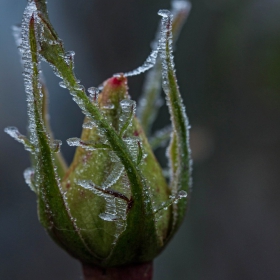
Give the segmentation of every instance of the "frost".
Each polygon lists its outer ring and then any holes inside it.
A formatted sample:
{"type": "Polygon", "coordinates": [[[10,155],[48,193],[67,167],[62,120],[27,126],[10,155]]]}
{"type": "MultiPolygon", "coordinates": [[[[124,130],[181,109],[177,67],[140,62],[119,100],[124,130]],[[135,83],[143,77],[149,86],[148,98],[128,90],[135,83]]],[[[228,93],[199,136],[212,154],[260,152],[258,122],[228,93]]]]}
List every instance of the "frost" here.
{"type": "Polygon", "coordinates": [[[82,127],[86,129],[91,129],[95,127],[97,127],[96,123],[95,123],[91,121],[86,121],[88,122],[83,123],[82,127]]]}
{"type": "Polygon", "coordinates": [[[98,97],[101,92],[99,88],[93,87],[89,87],[91,88],[87,88],[89,89],[87,90],[90,95],[90,98],[92,102],[97,103],[98,101],[98,97]]]}
{"type": "Polygon", "coordinates": [[[60,81],[59,84],[59,86],[63,88],[67,88],[67,87],[64,82],[65,81],[60,81]]]}
{"type": "Polygon", "coordinates": [[[37,192],[34,182],[34,176],[35,172],[33,168],[28,168],[23,172],[25,173],[23,173],[26,184],[29,186],[32,191],[37,192]]]}
{"type": "Polygon", "coordinates": [[[66,140],[68,145],[71,146],[75,146],[84,148],[85,150],[89,150],[91,151],[99,149],[107,149],[111,147],[107,145],[102,143],[98,143],[93,141],[84,141],[79,138],[75,137],[74,138],[70,138],[66,140]]]}
{"type": "Polygon", "coordinates": [[[139,137],[132,136],[130,137],[124,138],[123,140],[125,143],[128,149],[131,156],[135,163],[139,162],[138,161],[138,158],[139,148],[138,144],[140,140],[139,137]]]}
{"type": "Polygon", "coordinates": [[[101,188],[104,189],[110,188],[112,186],[119,180],[122,175],[124,170],[124,166],[120,163],[116,163],[113,168],[113,169],[102,185],[101,188]]]}
{"type": "MultiPolygon", "coordinates": [[[[147,71],[153,67],[155,65],[158,53],[158,49],[154,49],[156,50],[153,50],[146,60],[143,65],[139,67],[134,70],[123,74],[126,77],[138,75],[147,71]]],[[[114,75],[116,76],[120,75],[118,74],[114,75]]]]}
{"type": "Polygon", "coordinates": [[[164,18],[168,18],[172,15],[170,11],[169,10],[161,9],[163,10],[159,10],[158,15],[162,16],[164,18]]]}
{"type": "Polygon", "coordinates": [[[177,194],[173,195],[170,196],[168,201],[164,202],[159,206],[161,207],[156,208],[155,206],[154,211],[155,214],[162,210],[167,210],[168,208],[169,207],[174,204],[178,204],[179,200],[184,199],[182,198],[187,198],[187,192],[183,190],[180,190],[177,194]]]}
{"type": "Polygon", "coordinates": [[[115,108],[115,105],[113,104],[105,104],[107,105],[103,105],[102,108],[103,109],[107,110],[111,110],[115,108]]]}
{"type": "MultiPolygon", "coordinates": [[[[103,197],[106,202],[105,208],[105,212],[99,214],[99,217],[104,220],[110,222],[115,222],[116,228],[115,237],[118,238],[118,237],[125,229],[126,225],[125,220],[126,216],[124,213],[126,209],[126,207],[119,207],[120,206],[119,202],[117,203],[118,200],[128,200],[125,196],[121,194],[110,189],[105,189],[101,187],[96,186],[93,182],[85,180],[82,180],[77,182],[80,186],[91,191],[97,195],[101,197],[103,197]],[[118,204],[118,207],[117,206],[116,204],[118,204]]],[[[126,205],[123,203],[121,203],[121,205],[126,205]]]]}
{"type": "Polygon", "coordinates": [[[20,143],[22,143],[27,151],[32,152],[34,152],[34,147],[25,136],[20,133],[16,127],[8,127],[4,129],[4,133],[5,132],[13,138],[20,143]]]}
{"type": "Polygon", "coordinates": [[[53,152],[57,153],[60,152],[60,148],[62,144],[62,141],[60,140],[53,140],[52,144],[52,148],[53,152]]]}
{"type": "Polygon", "coordinates": [[[119,119],[120,135],[122,137],[128,128],[132,123],[133,118],[136,112],[136,102],[132,100],[128,99],[125,99],[120,102],[121,112],[121,114],[119,119]]]}

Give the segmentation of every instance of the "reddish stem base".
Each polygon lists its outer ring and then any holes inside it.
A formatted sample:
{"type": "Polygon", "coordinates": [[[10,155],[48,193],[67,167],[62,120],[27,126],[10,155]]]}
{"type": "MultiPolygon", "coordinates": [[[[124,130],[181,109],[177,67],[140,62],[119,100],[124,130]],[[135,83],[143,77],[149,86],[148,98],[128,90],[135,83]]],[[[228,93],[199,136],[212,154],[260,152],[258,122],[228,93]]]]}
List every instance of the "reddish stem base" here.
{"type": "Polygon", "coordinates": [[[109,268],[106,269],[95,266],[91,266],[86,264],[83,264],[83,266],[84,280],[152,280],[153,272],[153,263],[151,262],[147,262],[149,263],[138,264],[126,266],[119,267],[109,268]]]}

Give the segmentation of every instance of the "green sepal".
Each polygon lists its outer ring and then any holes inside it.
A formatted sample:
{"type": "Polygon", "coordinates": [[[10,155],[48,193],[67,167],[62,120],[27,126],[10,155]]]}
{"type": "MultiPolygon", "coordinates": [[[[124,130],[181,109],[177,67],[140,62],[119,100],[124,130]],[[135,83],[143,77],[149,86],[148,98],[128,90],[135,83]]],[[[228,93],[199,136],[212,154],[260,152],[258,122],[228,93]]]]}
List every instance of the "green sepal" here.
{"type": "Polygon", "coordinates": [[[37,139],[34,159],[35,167],[35,183],[37,187],[38,197],[38,212],[40,221],[47,231],[55,240],[57,242],[71,254],[76,257],[82,257],[85,259],[90,259],[92,255],[80,237],[77,229],[71,217],[59,185],[59,181],[55,169],[54,161],[49,138],[47,134],[42,116],[42,103],[41,86],[39,80],[39,67],[36,32],[35,29],[35,14],[31,15],[29,29],[29,42],[31,55],[31,59],[30,63],[32,68],[32,72],[30,76],[32,87],[32,93],[34,98],[33,107],[34,116],[30,116],[30,123],[35,123],[35,128],[32,137],[37,139]]]}

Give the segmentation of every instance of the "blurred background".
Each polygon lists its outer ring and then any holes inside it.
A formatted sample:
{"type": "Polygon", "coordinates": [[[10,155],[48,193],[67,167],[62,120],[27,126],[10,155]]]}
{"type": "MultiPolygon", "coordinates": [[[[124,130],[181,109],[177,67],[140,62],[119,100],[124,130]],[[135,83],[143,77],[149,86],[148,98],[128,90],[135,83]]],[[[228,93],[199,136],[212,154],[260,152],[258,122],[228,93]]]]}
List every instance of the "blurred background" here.
{"type": "MultiPolygon", "coordinates": [[[[175,58],[178,80],[192,128],[191,132],[194,163],[194,183],[191,204],[185,220],[179,232],[166,249],[155,261],[155,280],[280,279],[280,100],[280,0],[192,0],[193,9],[177,43],[175,58]]],[[[18,53],[11,32],[11,25],[20,23],[26,0],[0,0],[0,153],[0,279],[7,280],[13,279],[70,280],[82,279],[80,265],[52,242],[39,223],[37,217],[35,196],[24,183],[22,172],[30,165],[28,153],[22,147],[2,131],[7,126],[17,126],[22,133],[26,134],[27,118],[25,96],[18,53]]],[[[98,85],[114,73],[129,71],[141,65],[150,52],[150,43],[154,37],[159,19],[156,12],[161,8],[170,8],[169,0],[58,0],[49,0],[49,11],[50,17],[67,50],[76,50],[75,64],[77,76],[86,87],[98,85]]],[[[83,116],[67,92],[58,86],[58,80],[47,65],[43,65],[50,94],[50,106],[51,122],[56,138],[64,141],[62,151],[70,163],[75,149],[67,146],[65,139],[80,135],[83,116]]],[[[129,78],[130,93],[133,99],[138,100],[144,75],[129,78]]],[[[154,129],[165,126],[170,120],[164,107],[154,129]]],[[[166,160],[163,149],[156,152],[163,165],[166,160]]]]}

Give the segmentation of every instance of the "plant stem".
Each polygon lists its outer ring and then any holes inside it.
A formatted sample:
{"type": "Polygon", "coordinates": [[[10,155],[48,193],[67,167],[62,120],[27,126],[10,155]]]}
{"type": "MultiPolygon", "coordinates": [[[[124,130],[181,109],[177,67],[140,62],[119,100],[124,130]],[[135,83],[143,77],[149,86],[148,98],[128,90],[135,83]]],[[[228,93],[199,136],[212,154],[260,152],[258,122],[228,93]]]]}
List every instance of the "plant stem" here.
{"type": "Polygon", "coordinates": [[[126,280],[124,279],[131,280],[152,280],[153,272],[153,265],[152,261],[147,263],[137,264],[126,266],[117,267],[109,268],[103,268],[96,266],[91,266],[87,264],[82,264],[83,268],[84,280],[126,280]]]}

